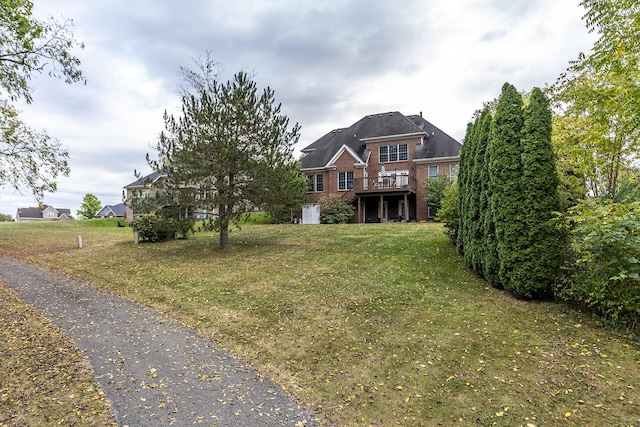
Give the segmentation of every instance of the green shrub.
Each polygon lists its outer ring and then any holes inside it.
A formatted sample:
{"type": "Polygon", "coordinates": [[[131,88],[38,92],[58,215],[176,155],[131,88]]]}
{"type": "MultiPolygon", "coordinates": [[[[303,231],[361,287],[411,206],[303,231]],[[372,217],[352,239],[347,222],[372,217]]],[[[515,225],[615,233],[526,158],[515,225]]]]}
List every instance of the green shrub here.
{"type": "Polygon", "coordinates": [[[322,223],[331,224],[347,223],[352,218],[355,213],[355,209],[351,203],[341,200],[340,196],[334,194],[330,194],[320,198],[318,202],[320,206],[320,218],[322,223]]]}
{"type": "Polygon", "coordinates": [[[175,228],[172,226],[171,221],[164,217],[153,214],[147,214],[142,217],[135,219],[133,225],[133,229],[138,232],[140,241],[154,242],[163,241],[176,236],[175,228]]]}
{"type": "Polygon", "coordinates": [[[458,184],[455,182],[445,187],[441,202],[441,206],[437,213],[436,218],[438,221],[442,221],[448,236],[455,245],[458,236],[459,226],[459,189],[458,184]]]}
{"type": "Polygon", "coordinates": [[[625,204],[608,202],[604,204],[589,200],[570,209],[563,223],[570,233],[570,253],[569,274],[567,282],[559,292],[560,298],[586,306],[598,314],[610,320],[635,328],[640,327],[640,202],[625,204]]]}

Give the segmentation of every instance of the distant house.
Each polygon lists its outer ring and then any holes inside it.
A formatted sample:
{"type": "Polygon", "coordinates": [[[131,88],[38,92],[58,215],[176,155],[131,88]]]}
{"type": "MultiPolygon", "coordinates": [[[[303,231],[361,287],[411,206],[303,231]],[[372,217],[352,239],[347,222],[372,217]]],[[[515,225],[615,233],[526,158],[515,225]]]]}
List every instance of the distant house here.
{"type": "Polygon", "coordinates": [[[149,197],[154,197],[158,192],[162,182],[167,179],[167,173],[156,171],[148,175],[140,178],[124,187],[126,192],[125,205],[125,220],[131,222],[135,217],[141,215],[133,210],[131,206],[134,199],[149,197]]]}
{"type": "Polygon", "coordinates": [[[44,205],[40,207],[18,208],[16,216],[16,221],[20,222],[37,221],[66,220],[73,220],[70,209],[57,209],[52,206],[44,205]]]}
{"type": "Polygon", "coordinates": [[[97,218],[105,218],[124,217],[126,212],[126,206],[123,202],[115,205],[105,205],[96,215],[97,218]]]}
{"type": "Polygon", "coordinates": [[[423,200],[426,195],[424,184],[428,178],[446,174],[451,177],[456,176],[461,144],[450,136],[423,118],[422,114],[406,116],[399,112],[388,112],[366,116],[349,127],[333,130],[302,150],[302,170],[306,175],[309,185],[308,194],[310,203],[304,207],[302,214],[303,222],[318,223],[317,201],[325,194],[335,194],[354,205],[356,214],[351,222],[384,222],[393,220],[410,221],[426,220],[433,217],[423,200]]]}
{"type": "MultiPolygon", "coordinates": [[[[150,198],[154,197],[163,190],[163,185],[169,175],[163,171],[155,171],[148,175],[140,178],[124,187],[126,193],[125,200],[125,220],[131,222],[135,218],[144,214],[144,212],[134,212],[132,207],[136,201],[140,201],[146,198],[150,198]]],[[[217,210],[208,210],[195,207],[184,214],[195,219],[205,219],[216,214],[217,210]]]]}

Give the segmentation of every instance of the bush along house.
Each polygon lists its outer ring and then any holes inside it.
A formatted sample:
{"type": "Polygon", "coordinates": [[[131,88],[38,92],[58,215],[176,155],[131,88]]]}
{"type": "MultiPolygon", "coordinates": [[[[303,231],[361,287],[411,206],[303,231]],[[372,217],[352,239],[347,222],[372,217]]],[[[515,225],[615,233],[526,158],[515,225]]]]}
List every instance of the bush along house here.
{"type": "Polygon", "coordinates": [[[354,204],[355,214],[351,222],[421,221],[432,218],[424,201],[426,194],[424,184],[428,177],[443,175],[456,176],[461,144],[423,118],[422,114],[406,116],[397,111],[365,116],[350,127],[333,130],[302,150],[303,156],[301,164],[309,182],[309,204],[303,207],[302,223],[319,223],[316,202],[324,195],[337,194],[344,200],[354,204]]]}

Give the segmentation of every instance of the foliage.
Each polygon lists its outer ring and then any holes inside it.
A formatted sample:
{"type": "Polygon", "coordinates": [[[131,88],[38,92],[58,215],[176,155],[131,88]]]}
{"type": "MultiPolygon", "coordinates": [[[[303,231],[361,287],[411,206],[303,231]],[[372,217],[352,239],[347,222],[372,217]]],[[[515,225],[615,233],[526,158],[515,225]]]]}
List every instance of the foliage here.
{"type": "Polygon", "coordinates": [[[9,222],[14,221],[14,220],[12,216],[13,215],[7,214],[0,213],[0,222],[9,222]]]}
{"type": "Polygon", "coordinates": [[[458,196],[458,206],[457,233],[449,232],[456,237],[456,247],[467,265],[497,288],[505,288],[520,298],[543,298],[549,296],[560,265],[563,245],[561,237],[549,222],[554,212],[559,210],[558,181],[551,138],[551,112],[548,99],[539,88],[534,88],[524,104],[523,98],[512,85],[505,83],[498,101],[476,114],[474,122],[469,124],[461,155],[458,196]]]}
{"type": "Polygon", "coordinates": [[[7,93],[11,100],[23,99],[29,104],[32,100],[32,88],[28,85],[33,73],[41,73],[49,67],[48,75],[55,77],[63,77],[66,83],[85,81],[80,68],[80,60],[70,52],[76,47],[84,48],[83,43],[77,43],[69,29],[74,23],[70,20],[58,22],[51,18],[46,21],[39,21],[32,16],[33,3],[28,0],[3,0],[0,5],[0,85],[7,93]]]}
{"type": "Polygon", "coordinates": [[[556,140],[559,153],[564,157],[568,157],[579,173],[584,174],[590,193],[596,197],[603,197],[618,201],[620,181],[633,163],[637,161],[640,150],[640,115],[636,112],[640,93],[640,38],[638,27],[640,20],[640,7],[635,0],[583,0],[582,4],[587,11],[585,17],[587,29],[600,35],[589,55],[580,54],[578,58],[558,80],[553,88],[556,105],[562,112],[559,118],[559,134],[556,140]]]}
{"type": "Polygon", "coordinates": [[[569,301],[576,302],[586,306],[604,317],[629,326],[640,327],[640,202],[626,204],[609,202],[601,203],[595,200],[590,200],[571,208],[561,224],[569,231],[571,238],[570,246],[572,258],[569,267],[569,278],[566,285],[560,292],[560,296],[569,301]]]}
{"type": "Polygon", "coordinates": [[[176,237],[176,228],[173,220],[163,216],[154,214],[146,214],[141,217],[134,219],[133,224],[133,228],[134,232],[138,232],[140,241],[145,242],[155,242],[164,241],[176,237]]]}
{"type": "Polygon", "coordinates": [[[101,201],[94,195],[89,193],[84,196],[80,209],[77,212],[78,217],[86,219],[91,219],[95,218],[97,213],[101,210],[102,206],[101,201]]]}
{"type": "MultiPolygon", "coordinates": [[[[167,169],[168,176],[164,190],[163,206],[179,206],[189,210],[195,208],[218,212],[212,224],[220,232],[219,241],[220,248],[228,248],[229,225],[240,221],[249,208],[256,202],[266,207],[276,208],[278,197],[286,201],[290,191],[298,185],[297,169],[293,167],[293,146],[299,139],[299,128],[297,124],[289,130],[289,119],[281,113],[281,106],[275,104],[273,91],[268,87],[259,96],[256,83],[244,72],[236,73],[232,81],[222,83],[210,74],[215,65],[208,59],[200,64],[201,74],[183,71],[193,93],[184,90],[181,116],[175,117],[165,112],[164,118],[166,130],[161,133],[157,146],[158,160],[150,162],[155,170],[167,169]],[[294,180],[286,185],[279,185],[278,179],[294,180]]],[[[290,199],[285,207],[296,205],[290,199]]]]}
{"type": "Polygon", "coordinates": [[[523,197],[521,136],[524,121],[522,97],[513,85],[505,82],[499,99],[488,146],[489,156],[489,178],[492,189],[491,208],[493,212],[499,258],[499,276],[501,284],[507,290],[517,291],[518,289],[512,286],[513,271],[522,260],[521,251],[525,242],[521,233],[525,222],[525,209],[523,197]]]}
{"type": "Polygon", "coordinates": [[[558,192],[559,179],[556,171],[555,156],[551,142],[552,122],[552,115],[548,99],[540,88],[534,88],[524,111],[524,122],[521,140],[522,178],[524,226],[520,231],[521,237],[521,245],[518,249],[521,254],[520,261],[515,267],[511,278],[512,288],[516,294],[529,298],[551,296],[552,285],[556,279],[562,260],[562,255],[565,245],[558,230],[549,222],[560,209],[560,202],[558,192]]]}
{"type": "Polygon", "coordinates": [[[296,213],[306,201],[307,197],[307,182],[305,176],[301,173],[300,164],[297,162],[291,162],[271,167],[268,165],[256,169],[256,174],[254,179],[250,185],[252,195],[251,199],[254,205],[269,215],[270,215],[273,223],[287,223],[291,222],[292,214],[296,213]],[[252,188],[255,183],[257,188],[252,188]]]}
{"type": "Polygon", "coordinates": [[[442,198],[446,189],[451,183],[449,176],[445,174],[441,174],[436,177],[428,177],[425,181],[424,186],[427,193],[426,197],[424,199],[425,204],[437,214],[437,212],[441,207],[442,198]]]}
{"type": "Polygon", "coordinates": [[[75,41],[69,29],[73,21],[65,20],[59,23],[52,18],[46,21],[39,21],[32,16],[32,2],[28,0],[0,0],[0,88],[5,93],[0,94],[0,187],[9,186],[18,191],[27,186],[40,201],[46,192],[55,192],[57,188],[56,180],[59,176],[69,176],[68,154],[56,139],[52,139],[44,132],[37,132],[23,123],[18,116],[18,112],[10,102],[22,99],[28,103],[32,102],[32,89],[28,83],[33,75],[48,70],[49,76],[64,78],[67,83],[84,81],[78,58],[71,53],[74,47],[84,47],[75,41]]]}
{"type": "Polygon", "coordinates": [[[69,156],[67,151],[63,149],[59,141],[51,137],[45,132],[38,132],[26,126],[20,119],[17,111],[5,100],[0,99],[0,187],[11,187],[17,191],[26,186],[32,191],[37,200],[41,200],[46,192],[54,192],[58,189],[56,179],[60,176],[68,176],[70,172],[68,161],[69,156]]]}
{"type": "Polygon", "coordinates": [[[342,200],[340,196],[336,194],[327,194],[319,198],[318,202],[320,210],[320,219],[322,223],[329,224],[338,224],[347,223],[352,218],[355,213],[355,209],[353,205],[346,201],[342,200]]]}
{"type": "Polygon", "coordinates": [[[459,188],[457,182],[454,182],[446,186],[444,190],[440,208],[437,213],[436,218],[437,220],[442,222],[446,230],[448,236],[452,242],[456,242],[458,236],[460,220],[459,219],[459,188]]]}

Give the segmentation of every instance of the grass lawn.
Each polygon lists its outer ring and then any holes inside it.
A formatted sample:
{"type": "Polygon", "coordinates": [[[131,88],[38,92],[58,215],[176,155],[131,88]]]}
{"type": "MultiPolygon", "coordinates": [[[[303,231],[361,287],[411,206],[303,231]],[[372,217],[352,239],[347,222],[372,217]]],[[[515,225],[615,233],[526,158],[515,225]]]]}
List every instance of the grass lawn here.
{"type": "Polygon", "coordinates": [[[0,223],[0,254],[64,272],[160,310],[198,330],[265,373],[326,419],[327,424],[356,426],[423,425],[575,425],[640,426],[640,345],[635,341],[602,329],[594,320],[561,304],[523,302],[492,288],[465,268],[438,224],[373,224],[330,226],[270,225],[248,225],[230,234],[231,249],[217,250],[218,238],[215,233],[200,233],[185,241],[133,245],[132,230],[99,221],[72,221],[52,223],[0,223]],[[76,236],[81,234],[84,248],[78,250],[76,236]]]}

